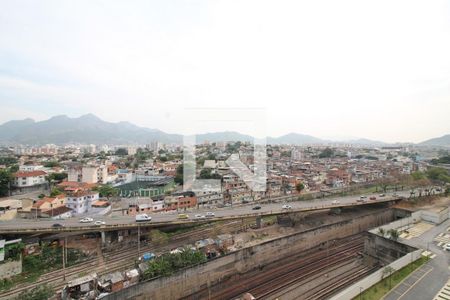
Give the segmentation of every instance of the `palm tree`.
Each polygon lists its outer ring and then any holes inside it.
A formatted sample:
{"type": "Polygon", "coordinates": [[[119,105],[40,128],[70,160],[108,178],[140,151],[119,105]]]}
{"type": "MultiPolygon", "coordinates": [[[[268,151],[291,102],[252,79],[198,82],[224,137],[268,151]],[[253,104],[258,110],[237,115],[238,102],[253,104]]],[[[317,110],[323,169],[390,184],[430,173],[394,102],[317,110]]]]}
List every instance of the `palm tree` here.
{"type": "Polygon", "coordinates": [[[398,240],[399,236],[399,232],[395,229],[391,229],[390,231],[389,229],[389,233],[388,231],[391,240],[396,241],[398,240]]]}
{"type": "Polygon", "coordinates": [[[389,275],[389,289],[391,289],[392,273],[394,273],[396,271],[393,267],[389,266],[386,266],[382,271],[382,279],[383,279],[387,276],[385,275],[389,275]]]}

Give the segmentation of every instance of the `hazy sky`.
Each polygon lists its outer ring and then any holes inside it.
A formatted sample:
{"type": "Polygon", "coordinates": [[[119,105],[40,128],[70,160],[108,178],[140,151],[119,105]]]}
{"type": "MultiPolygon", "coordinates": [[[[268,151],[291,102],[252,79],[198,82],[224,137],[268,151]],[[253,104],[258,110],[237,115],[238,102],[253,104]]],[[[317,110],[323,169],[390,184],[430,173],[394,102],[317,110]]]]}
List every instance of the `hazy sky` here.
{"type": "MultiPolygon", "coordinates": [[[[450,133],[450,1],[361,1],[319,1],[245,1],[54,1],[0,1],[0,122],[29,117],[40,120],[59,114],[78,116],[85,113],[93,113],[108,121],[129,121],[138,125],[179,133],[191,133],[198,126],[190,126],[189,113],[192,108],[216,107],[225,108],[265,108],[267,134],[274,136],[295,132],[324,137],[363,137],[387,141],[418,141],[450,133]]],[[[253,132],[243,122],[210,122],[200,128],[204,131],[229,130],[264,135],[264,125],[253,132]]]]}

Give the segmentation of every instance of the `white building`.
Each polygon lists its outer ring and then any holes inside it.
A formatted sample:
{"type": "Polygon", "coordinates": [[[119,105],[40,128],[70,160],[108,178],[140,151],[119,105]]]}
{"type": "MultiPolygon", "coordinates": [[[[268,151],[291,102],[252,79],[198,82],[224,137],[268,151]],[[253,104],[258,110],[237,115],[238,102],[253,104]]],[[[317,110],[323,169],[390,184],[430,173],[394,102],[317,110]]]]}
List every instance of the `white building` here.
{"type": "Polygon", "coordinates": [[[301,161],[303,158],[303,153],[300,149],[294,148],[293,150],[292,148],[291,155],[291,159],[294,161],[301,161]]]}
{"type": "Polygon", "coordinates": [[[88,213],[91,208],[93,203],[99,199],[99,193],[90,191],[85,191],[87,192],[78,192],[74,193],[71,195],[67,195],[66,206],[71,209],[72,209],[74,214],[76,215],[81,214],[88,213]]]}
{"type": "Polygon", "coordinates": [[[29,187],[44,184],[46,183],[45,175],[46,177],[47,173],[41,170],[36,170],[38,171],[20,171],[14,174],[13,176],[14,178],[12,184],[13,186],[21,188],[22,187],[29,187]]]}

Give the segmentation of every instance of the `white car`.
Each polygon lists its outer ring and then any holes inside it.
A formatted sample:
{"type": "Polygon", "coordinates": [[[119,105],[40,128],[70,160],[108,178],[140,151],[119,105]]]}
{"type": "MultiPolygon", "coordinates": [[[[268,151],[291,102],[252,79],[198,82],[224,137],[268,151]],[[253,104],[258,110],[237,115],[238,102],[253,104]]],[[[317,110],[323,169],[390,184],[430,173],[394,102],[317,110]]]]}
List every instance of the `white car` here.
{"type": "Polygon", "coordinates": [[[282,207],[282,209],[285,209],[288,210],[293,208],[289,205],[288,204],[284,204],[282,207]]]}
{"type": "Polygon", "coordinates": [[[450,251],[450,243],[449,243],[445,245],[444,248],[445,250],[450,251]]]}
{"type": "Polygon", "coordinates": [[[106,224],[105,221],[99,220],[98,220],[94,222],[94,225],[100,226],[101,225],[105,225],[106,224]]]}
{"type": "Polygon", "coordinates": [[[340,201],[336,200],[333,200],[332,203],[332,205],[336,205],[340,204],[340,201]]]}
{"type": "Polygon", "coordinates": [[[195,216],[196,219],[201,219],[205,218],[205,215],[197,214],[195,216]]]}
{"type": "Polygon", "coordinates": [[[206,215],[206,217],[215,217],[215,213],[213,212],[207,212],[206,215]]]}
{"type": "Polygon", "coordinates": [[[89,217],[85,217],[81,219],[78,221],[81,223],[89,223],[95,221],[91,218],[89,217]]]}

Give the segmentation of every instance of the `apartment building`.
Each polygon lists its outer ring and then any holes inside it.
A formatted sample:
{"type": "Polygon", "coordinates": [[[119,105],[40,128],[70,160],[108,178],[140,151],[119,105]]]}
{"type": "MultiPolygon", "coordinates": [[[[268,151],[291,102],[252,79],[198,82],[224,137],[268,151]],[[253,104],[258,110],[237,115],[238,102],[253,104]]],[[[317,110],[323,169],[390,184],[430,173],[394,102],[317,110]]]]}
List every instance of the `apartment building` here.
{"type": "Polygon", "coordinates": [[[78,165],[73,165],[68,168],[68,181],[80,182],[89,183],[108,183],[108,168],[104,165],[88,165],[84,166],[78,165]]]}
{"type": "Polygon", "coordinates": [[[67,196],[66,206],[73,210],[74,214],[81,214],[88,213],[91,209],[93,203],[99,200],[99,193],[94,191],[86,190],[76,190],[76,191],[68,193],[67,196]]]}
{"type": "Polygon", "coordinates": [[[46,172],[41,170],[36,170],[38,171],[20,171],[13,174],[12,186],[14,187],[21,188],[30,187],[45,184],[46,182],[45,176],[48,174],[46,172]]]}

